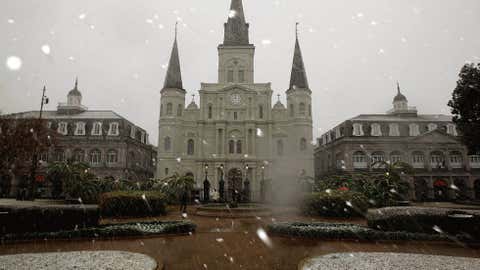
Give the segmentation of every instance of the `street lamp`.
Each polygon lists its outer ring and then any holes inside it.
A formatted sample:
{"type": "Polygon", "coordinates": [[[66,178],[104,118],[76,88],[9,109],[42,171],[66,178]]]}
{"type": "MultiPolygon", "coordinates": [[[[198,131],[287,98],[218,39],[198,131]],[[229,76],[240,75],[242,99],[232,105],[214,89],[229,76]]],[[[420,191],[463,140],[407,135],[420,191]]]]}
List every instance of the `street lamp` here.
{"type": "Polygon", "coordinates": [[[224,178],[224,167],[222,163],[219,167],[220,171],[219,191],[220,195],[220,200],[222,201],[224,200],[224,196],[225,182],[223,178],[224,178]]]}
{"type": "MultiPolygon", "coordinates": [[[[35,201],[36,181],[36,171],[38,164],[37,144],[34,145],[33,153],[31,170],[30,181],[28,199],[33,201],[34,199],[35,201]]],[[[43,110],[44,105],[45,105],[49,103],[49,99],[45,94],[46,90],[46,86],[44,86],[42,92],[41,104],[40,109],[38,121],[41,122],[43,110]]],[[[34,128],[32,132],[36,132],[34,128]]],[[[33,134],[34,136],[35,138],[35,134],[33,134]]]]}
{"type": "Polygon", "coordinates": [[[261,201],[264,202],[265,200],[265,178],[264,180],[265,166],[263,165],[261,166],[262,172],[262,177],[260,185],[260,191],[261,201]]]}
{"type": "Polygon", "coordinates": [[[244,189],[244,193],[245,199],[248,203],[250,200],[250,183],[248,179],[249,166],[247,163],[245,166],[245,176],[244,189]]]}
{"type": "Polygon", "coordinates": [[[209,168],[208,164],[205,164],[205,179],[203,183],[204,187],[204,201],[207,202],[208,202],[210,198],[209,199],[210,188],[210,184],[208,180],[208,168],[209,168]]]}

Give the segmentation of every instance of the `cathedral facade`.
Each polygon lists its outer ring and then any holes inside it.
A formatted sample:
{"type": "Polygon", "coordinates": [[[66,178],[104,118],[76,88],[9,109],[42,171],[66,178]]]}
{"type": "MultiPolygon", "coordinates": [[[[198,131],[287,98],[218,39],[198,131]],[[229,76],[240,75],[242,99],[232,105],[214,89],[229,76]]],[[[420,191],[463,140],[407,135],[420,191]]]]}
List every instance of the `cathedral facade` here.
{"type": "Polygon", "coordinates": [[[163,89],[161,91],[161,102],[159,128],[157,178],[163,178],[176,173],[193,176],[198,188],[202,188],[204,180],[208,179],[212,189],[218,189],[221,179],[225,182],[225,195],[227,199],[232,190],[242,190],[248,182],[251,200],[260,200],[261,185],[267,180],[271,181],[273,189],[281,195],[282,191],[286,197],[289,192],[295,190],[300,177],[313,176],[313,164],[311,92],[308,83],[298,37],[296,37],[290,84],[286,91],[287,103],[285,107],[279,100],[273,105],[271,83],[259,83],[254,80],[254,66],[255,46],[249,42],[249,26],[246,22],[241,0],[232,0],[228,20],[225,24],[224,42],[218,46],[218,81],[214,83],[202,83],[199,91],[200,105],[196,104],[194,100],[186,107],[186,91],[183,87],[177,39],[176,34],[163,89]]]}

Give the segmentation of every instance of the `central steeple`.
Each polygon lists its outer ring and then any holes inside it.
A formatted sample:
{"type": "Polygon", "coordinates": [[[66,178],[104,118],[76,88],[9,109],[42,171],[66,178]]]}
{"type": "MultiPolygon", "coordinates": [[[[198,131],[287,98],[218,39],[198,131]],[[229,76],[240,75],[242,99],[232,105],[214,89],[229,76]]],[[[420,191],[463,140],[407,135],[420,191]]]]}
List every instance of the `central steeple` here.
{"type": "Polygon", "coordinates": [[[232,0],[231,3],[230,10],[227,23],[225,23],[224,28],[224,40],[223,45],[228,46],[236,46],[249,45],[249,24],[246,22],[244,13],[242,0],[232,0]]]}

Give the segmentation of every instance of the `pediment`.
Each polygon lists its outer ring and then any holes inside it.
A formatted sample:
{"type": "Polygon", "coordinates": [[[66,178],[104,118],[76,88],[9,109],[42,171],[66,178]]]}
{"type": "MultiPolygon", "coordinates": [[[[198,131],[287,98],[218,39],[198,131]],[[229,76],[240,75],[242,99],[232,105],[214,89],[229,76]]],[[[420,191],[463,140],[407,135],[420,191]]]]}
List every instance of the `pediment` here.
{"type": "Polygon", "coordinates": [[[244,86],[245,85],[234,84],[223,88],[219,91],[226,92],[236,92],[251,93],[255,93],[257,92],[249,88],[244,86]]]}
{"type": "Polygon", "coordinates": [[[432,131],[424,133],[416,137],[412,138],[412,142],[423,143],[460,143],[459,139],[443,131],[437,129],[432,131]]]}

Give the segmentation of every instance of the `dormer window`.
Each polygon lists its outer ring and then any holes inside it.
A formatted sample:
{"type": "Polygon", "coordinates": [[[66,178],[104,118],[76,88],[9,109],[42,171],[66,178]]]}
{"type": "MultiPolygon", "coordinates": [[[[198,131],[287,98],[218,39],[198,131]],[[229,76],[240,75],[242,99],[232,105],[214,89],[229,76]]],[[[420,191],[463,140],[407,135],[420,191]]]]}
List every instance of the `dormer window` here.
{"type": "Polygon", "coordinates": [[[389,136],[400,136],[399,125],[396,123],[391,123],[393,124],[389,124],[389,136]]]}
{"type": "Polygon", "coordinates": [[[119,124],[116,122],[112,122],[114,123],[110,123],[108,134],[108,135],[113,136],[118,136],[119,134],[119,124]]]}
{"type": "Polygon", "coordinates": [[[364,136],[363,128],[362,124],[358,123],[354,123],[356,124],[353,124],[353,136],[364,136]]]}
{"type": "Polygon", "coordinates": [[[382,136],[381,128],[380,124],[376,123],[375,123],[371,125],[371,136],[382,136]]]}
{"type": "Polygon", "coordinates": [[[457,127],[453,124],[448,124],[447,127],[447,133],[453,136],[457,136],[458,134],[456,128],[457,127]]]}
{"type": "Polygon", "coordinates": [[[75,130],[74,135],[80,136],[84,136],[86,134],[85,129],[85,123],[83,122],[78,122],[77,121],[75,130]]]}
{"type": "Polygon", "coordinates": [[[102,123],[100,122],[95,122],[93,125],[93,126],[91,134],[95,136],[98,136],[102,135],[102,123]]]}
{"type": "Polygon", "coordinates": [[[429,125],[428,123],[428,130],[429,132],[437,129],[438,127],[438,125],[434,123],[430,123],[429,125]]]}
{"type": "Polygon", "coordinates": [[[136,128],[133,126],[132,125],[130,132],[130,136],[131,138],[135,138],[136,128]]]}
{"type": "Polygon", "coordinates": [[[66,135],[68,134],[67,123],[65,122],[60,122],[58,126],[58,130],[57,128],[58,133],[63,134],[61,135],[66,135]]]}
{"type": "Polygon", "coordinates": [[[418,136],[420,133],[419,125],[414,123],[409,125],[409,135],[412,136],[418,136]]]}

